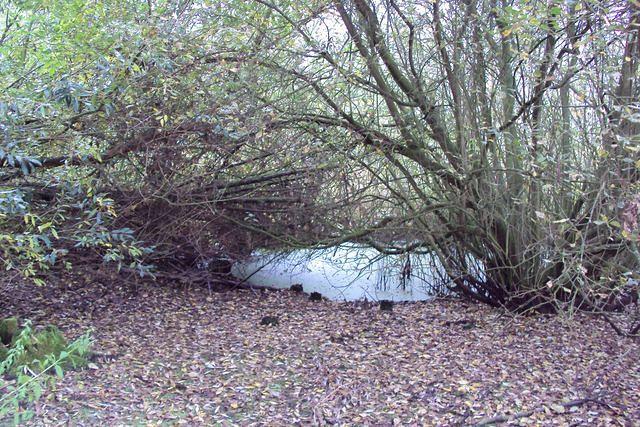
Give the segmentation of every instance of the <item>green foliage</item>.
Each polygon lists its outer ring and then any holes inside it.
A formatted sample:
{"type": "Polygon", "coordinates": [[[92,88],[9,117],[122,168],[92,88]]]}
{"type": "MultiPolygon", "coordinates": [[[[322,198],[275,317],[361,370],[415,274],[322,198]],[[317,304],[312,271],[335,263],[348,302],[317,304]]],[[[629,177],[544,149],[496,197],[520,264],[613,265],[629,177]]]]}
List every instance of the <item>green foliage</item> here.
{"type": "Polygon", "coordinates": [[[140,276],[151,273],[152,267],[144,262],[144,256],[152,253],[154,248],[145,246],[137,240],[132,229],[126,228],[113,229],[110,226],[117,217],[114,205],[114,201],[102,193],[82,200],[77,206],[84,214],[84,218],[72,232],[70,238],[75,242],[74,246],[78,248],[93,248],[101,252],[104,263],[115,263],[118,271],[125,265],[138,272],[140,276]]]}
{"type": "Polygon", "coordinates": [[[544,2],[540,0],[453,3],[306,0],[170,2],[48,0],[16,2],[0,8],[5,26],[0,44],[0,149],[0,251],[3,265],[42,283],[41,273],[55,266],[98,259],[117,268],[148,274],[150,263],[172,265],[223,253],[246,254],[255,246],[324,245],[355,238],[390,253],[420,249],[437,254],[458,293],[500,306],[522,309],[598,308],[617,288],[623,274],[638,270],[637,239],[638,148],[637,87],[637,7],[630,2],[544,2]],[[389,243],[411,241],[405,248],[389,243]]]}
{"type": "Polygon", "coordinates": [[[69,344],[60,330],[52,325],[46,326],[43,330],[35,332],[32,330],[29,322],[18,332],[17,318],[9,318],[0,322],[10,325],[12,331],[10,344],[5,346],[6,353],[2,359],[3,367],[2,373],[10,373],[15,374],[20,371],[27,370],[38,373],[45,371],[52,360],[56,360],[64,368],[78,368],[86,365],[86,357],[88,349],[79,347],[75,344],[69,344]]]}
{"type": "MultiPolygon", "coordinates": [[[[41,162],[44,156],[75,157],[80,163],[90,158],[100,163],[103,146],[94,138],[82,135],[80,118],[112,112],[110,97],[118,88],[118,81],[125,70],[110,66],[114,49],[122,50],[122,42],[130,36],[134,39],[142,34],[131,35],[126,20],[136,20],[148,5],[137,2],[101,2],[92,6],[81,1],[52,1],[43,2],[21,1],[0,5],[2,19],[0,45],[0,84],[5,90],[0,93],[0,262],[5,269],[18,271],[39,284],[44,284],[41,274],[57,265],[69,268],[72,264],[67,255],[72,248],[92,249],[91,253],[120,268],[125,265],[143,274],[150,273],[150,266],[142,260],[152,250],[136,240],[132,233],[112,225],[116,213],[104,195],[94,196],[94,180],[87,176],[86,171],[71,167],[64,167],[50,174],[43,170],[48,167],[41,162]],[[114,23],[115,9],[123,21],[123,25],[114,23]],[[22,178],[34,179],[29,182],[15,182],[22,178]]],[[[59,166],[66,166],[63,158],[59,166]]]]}
{"type": "Polygon", "coordinates": [[[11,346],[7,348],[0,347],[0,389],[2,393],[0,399],[0,423],[4,421],[10,421],[13,425],[17,425],[30,419],[34,415],[29,405],[41,397],[47,385],[55,379],[47,374],[53,373],[60,378],[64,376],[64,369],[77,368],[85,365],[92,341],[88,333],[69,344],[59,330],[53,326],[48,326],[40,332],[34,332],[29,321],[25,323],[20,332],[14,335],[11,346]]]}
{"type": "Polygon", "coordinates": [[[38,275],[59,264],[69,269],[71,265],[64,257],[74,248],[91,249],[107,263],[116,264],[118,271],[125,265],[143,275],[151,273],[152,267],[143,259],[154,250],[144,245],[136,239],[132,230],[128,228],[113,229],[112,224],[117,219],[113,201],[103,194],[93,195],[84,193],[76,188],[70,193],[61,194],[60,198],[63,203],[56,204],[55,209],[42,212],[38,204],[29,201],[23,192],[17,189],[0,194],[0,225],[1,261],[7,270],[13,269],[19,271],[25,276],[42,285],[44,282],[38,275]],[[71,216],[73,211],[81,213],[75,219],[71,216]]]}
{"type": "Polygon", "coordinates": [[[49,325],[45,329],[34,334],[29,342],[25,344],[25,351],[15,359],[14,366],[22,368],[26,367],[35,372],[41,372],[46,369],[53,359],[59,359],[58,364],[64,368],[78,368],[86,365],[85,352],[81,353],[69,352],[69,345],[66,339],[63,335],[55,326],[49,325]],[[66,358],[59,358],[65,353],[66,358]]]}

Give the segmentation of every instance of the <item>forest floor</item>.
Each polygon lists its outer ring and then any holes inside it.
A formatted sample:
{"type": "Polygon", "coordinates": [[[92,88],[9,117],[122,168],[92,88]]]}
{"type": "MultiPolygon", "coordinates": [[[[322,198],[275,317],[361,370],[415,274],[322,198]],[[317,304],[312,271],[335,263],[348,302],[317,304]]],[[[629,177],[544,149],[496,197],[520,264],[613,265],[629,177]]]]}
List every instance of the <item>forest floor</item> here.
{"type": "Polygon", "coordinates": [[[213,425],[296,425],[305,424],[374,425],[475,425],[496,416],[513,417],[512,425],[640,425],[640,343],[617,336],[605,322],[584,314],[568,318],[545,316],[514,317],[484,306],[448,300],[394,305],[393,312],[382,312],[374,305],[310,301],[306,295],[289,291],[257,291],[238,289],[212,293],[206,288],[146,284],[136,288],[116,278],[110,281],[87,274],[69,276],[42,287],[0,279],[0,310],[34,320],[35,325],[57,324],[71,339],[92,328],[95,339],[94,350],[104,355],[87,369],[68,373],[38,402],[34,425],[213,425]],[[261,326],[261,319],[266,315],[279,317],[279,325],[261,326]]]}

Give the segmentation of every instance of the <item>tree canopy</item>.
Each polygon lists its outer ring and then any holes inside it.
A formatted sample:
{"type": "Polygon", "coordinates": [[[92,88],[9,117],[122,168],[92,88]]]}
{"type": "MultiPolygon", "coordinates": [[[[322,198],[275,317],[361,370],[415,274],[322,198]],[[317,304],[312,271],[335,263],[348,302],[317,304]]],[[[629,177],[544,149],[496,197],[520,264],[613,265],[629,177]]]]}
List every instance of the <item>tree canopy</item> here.
{"type": "Polygon", "coordinates": [[[43,0],[11,2],[0,7],[0,127],[0,233],[3,266],[39,280],[48,268],[101,260],[135,273],[189,268],[206,259],[237,259],[257,248],[325,247],[348,241],[365,242],[385,253],[434,252],[450,276],[452,292],[513,310],[620,309],[637,297],[638,245],[638,75],[640,10],[634,1],[556,0],[405,0],[101,1],[43,0]]]}

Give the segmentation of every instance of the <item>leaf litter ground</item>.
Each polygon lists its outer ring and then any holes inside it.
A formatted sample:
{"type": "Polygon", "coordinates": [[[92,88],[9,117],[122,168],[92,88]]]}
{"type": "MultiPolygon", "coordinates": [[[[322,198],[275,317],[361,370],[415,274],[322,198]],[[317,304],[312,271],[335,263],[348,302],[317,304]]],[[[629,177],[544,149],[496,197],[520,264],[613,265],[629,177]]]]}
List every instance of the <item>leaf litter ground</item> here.
{"type": "Polygon", "coordinates": [[[44,288],[3,279],[0,290],[1,311],[31,319],[37,324],[56,324],[71,338],[93,328],[98,356],[88,369],[67,373],[36,407],[35,425],[69,424],[76,425],[291,425],[326,424],[351,425],[471,425],[503,421],[516,425],[640,425],[640,343],[616,336],[605,322],[582,313],[572,319],[540,315],[517,318],[484,306],[448,300],[395,305],[392,313],[380,311],[376,305],[330,302],[311,302],[306,295],[289,291],[258,291],[239,289],[211,293],[205,288],[185,288],[165,283],[134,286],[75,274],[44,288]],[[278,325],[260,325],[263,316],[278,316],[278,325]]]}

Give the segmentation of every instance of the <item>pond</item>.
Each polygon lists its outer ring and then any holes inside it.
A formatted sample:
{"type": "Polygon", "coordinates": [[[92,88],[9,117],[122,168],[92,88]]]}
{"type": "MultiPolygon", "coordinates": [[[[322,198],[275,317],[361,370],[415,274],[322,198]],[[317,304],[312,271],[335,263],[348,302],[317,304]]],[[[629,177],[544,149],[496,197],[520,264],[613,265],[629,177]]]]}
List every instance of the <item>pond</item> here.
{"type": "Polygon", "coordinates": [[[305,293],[317,292],[329,300],[344,301],[368,300],[373,301],[387,300],[396,301],[422,301],[427,300],[444,291],[448,282],[442,266],[434,256],[426,254],[410,254],[383,256],[375,249],[350,243],[327,249],[306,249],[283,253],[256,251],[248,260],[236,263],[232,268],[232,274],[237,278],[252,286],[276,289],[288,289],[295,284],[301,284],[305,293]]]}

